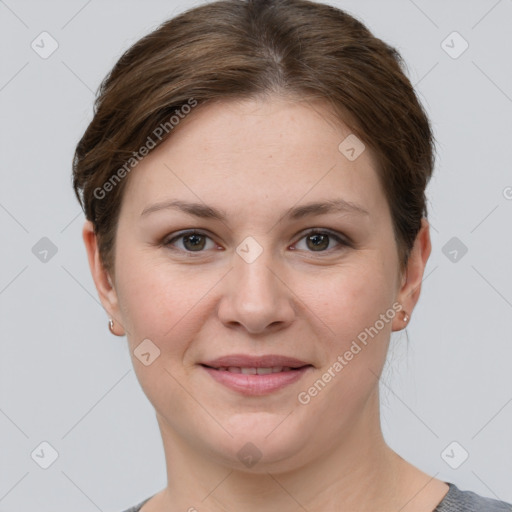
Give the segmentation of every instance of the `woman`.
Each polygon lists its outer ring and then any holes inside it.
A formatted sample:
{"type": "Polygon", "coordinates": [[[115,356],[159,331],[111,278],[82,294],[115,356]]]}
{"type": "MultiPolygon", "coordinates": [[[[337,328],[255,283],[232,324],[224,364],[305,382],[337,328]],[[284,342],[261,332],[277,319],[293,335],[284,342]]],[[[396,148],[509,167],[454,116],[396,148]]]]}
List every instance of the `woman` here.
{"type": "Polygon", "coordinates": [[[512,510],[510,505],[457,489],[456,485],[429,476],[400,457],[385,442],[380,428],[378,384],[392,332],[405,328],[419,297],[424,271],[431,249],[424,191],[433,170],[433,137],[428,119],[404,73],[399,54],[346,13],[326,5],[300,0],[227,0],[199,6],[167,22],[126,51],[103,83],[92,122],[76,148],[73,185],[87,217],[83,233],[92,274],[113,334],[127,337],[136,376],[156,412],[167,463],[168,486],[130,511],[379,511],[428,512],[512,510]]]}

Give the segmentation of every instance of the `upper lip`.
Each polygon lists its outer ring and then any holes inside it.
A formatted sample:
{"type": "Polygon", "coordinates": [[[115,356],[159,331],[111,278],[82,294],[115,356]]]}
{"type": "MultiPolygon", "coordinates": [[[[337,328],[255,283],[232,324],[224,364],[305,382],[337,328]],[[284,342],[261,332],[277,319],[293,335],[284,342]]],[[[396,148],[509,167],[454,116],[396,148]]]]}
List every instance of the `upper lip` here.
{"type": "Polygon", "coordinates": [[[228,367],[253,368],[288,367],[293,368],[299,368],[311,364],[292,357],[277,355],[250,356],[245,354],[232,354],[204,362],[200,364],[215,368],[228,367]]]}

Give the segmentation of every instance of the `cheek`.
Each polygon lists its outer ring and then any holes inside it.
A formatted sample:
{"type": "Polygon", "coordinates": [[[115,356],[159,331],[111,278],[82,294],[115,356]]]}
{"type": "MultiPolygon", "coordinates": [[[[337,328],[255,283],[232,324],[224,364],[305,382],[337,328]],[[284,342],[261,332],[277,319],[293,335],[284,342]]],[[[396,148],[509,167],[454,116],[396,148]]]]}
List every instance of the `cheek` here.
{"type": "Polygon", "coordinates": [[[202,279],[196,279],[192,287],[190,278],[180,273],[174,272],[167,266],[146,265],[139,260],[126,258],[120,265],[120,274],[124,277],[119,287],[119,300],[123,319],[127,328],[127,336],[133,368],[146,395],[156,409],[164,408],[170,395],[174,397],[173,402],[175,407],[179,406],[181,389],[174,376],[181,380],[185,354],[190,344],[190,340],[196,339],[202,322],[198,317],[200,310],[200,300],[212,285],[202,279]]]}
{"type": "Polygon", "coordinates": [[[350,419],[357,417],[372,393],[377,387],[378,379],[385,361],[390,337],[392,319],[396,313],[392,307],[393,301],[390,285],[393,275],[384,271],[384,267],[375,260],[370,264],[371,257],[366,265],[347,267],[324,281],[323,293],[310,294],[305,302],[326,327],[323,331],[325,336],[319,335],[317,343],[322,347],[324,355],[320,372],[302,388],[303,394],[299,400],[304,408],[304,413],[314,417],[321,414],[332,426],[325,429],[337,430],[342,429],[350,419]]]}
{"type": "Polygon", "coordinates": [[[142,254],[131,256],[126,254],[118,260],[119,275],[123,277],[119,285],[118,295],[123,318],[129,333],[128,337],[132,349],[145,338],[152,340],[159,348],[162,353],[182,353],[188,342],[202,325],[198,315],[204,314],[203,298],[207,300],[208,293],[213,289],[219,278],[217,274],[200,272],[198,268],[191,265],[187,268],[147,258],[142,254]]]}
{"type": "Polygon", "coordinates": [[[356,336],[367,327],[374,324],[376,320],[392,306],[393,295],[390,286],[392,276],[384,269],[382,264],[367,258],[366,264],[362,262],[341,267],[335,272],[327,274],[322,278],[314,277],[301,280],[300,290],[297,294],[322,322],[330,334],[340,340],[346,340],[356,336]]]}
{"type": "Polygon", "coordinates": [[[361,406],[375,387],[386,358],[393,319],[396,313],[392,306],[394,301],[392,282],[395,276],[388,268],[382,253],[369,251],[359,259],[357,264],[347,265],[324,280],[322,288],[311,287],[319,284],[317,279],[310,282],[311,289],[316,289],[317,293],[310,293],[305,301],[313,312],[322,321],[317,324],[323,327],[323,336],[319,334],[318,344],[322,346],[323,355],[320,381],[309,382],[307,386],[313,386],[311,398],[312,409],[318,408],[319,413],[326,403],[330,403],[334,406],[332,410],[333,414],[338,414],[339,407],[353,412],[361,406]]]}

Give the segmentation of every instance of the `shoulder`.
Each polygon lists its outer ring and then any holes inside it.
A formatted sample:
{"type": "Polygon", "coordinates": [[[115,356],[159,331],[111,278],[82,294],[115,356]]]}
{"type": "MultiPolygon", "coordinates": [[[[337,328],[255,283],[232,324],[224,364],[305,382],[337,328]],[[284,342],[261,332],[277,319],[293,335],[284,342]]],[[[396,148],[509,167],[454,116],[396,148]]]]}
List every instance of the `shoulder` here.
{"type": "MultiPolygon", "coordinates": [[[[449,490],[442,500],[438,505],[433,512],[512,512],[512,504],[497,500],[481,496],[471,491],[462,491],[454,483],[446,482],[449,486],[449,490]]],[[[147,498],[134,506],[123,512],[140,512],[142,506],[151,498],[147,498]]]]}
{"type": "Polygon", "coordinates": [[[434,510],[434,512],[512,512],[512,504],[494,499],[483,497],[471,491],[461,491],[454,483],[446,482],[449,486],[449,490],[443,499],[434,510]]]}

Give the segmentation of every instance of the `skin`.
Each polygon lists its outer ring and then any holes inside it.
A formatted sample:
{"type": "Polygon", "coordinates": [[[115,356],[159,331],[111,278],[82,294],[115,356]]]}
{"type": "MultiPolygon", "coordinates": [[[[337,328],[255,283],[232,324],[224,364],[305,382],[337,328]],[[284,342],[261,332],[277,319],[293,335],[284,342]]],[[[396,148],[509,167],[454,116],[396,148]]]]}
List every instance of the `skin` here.
{"type": "Polygon", "coordinates": [[[402,311],[396,314],[306,406],[296,398],[320,378],[366,327],[370,327],[397,302],[410,316],[419,298],[423,274],[431,249],[428,223],[424,218],[405,271],[401,274],[389,207],[376,173],[376,159],[368,147],[352,162],[337,149],[350,130],[341,121],[333,122],[324,104],[275,96],[243,101],[226,100],[197,108],[176,129],[172,136],[148,155],[128,176],[117,229],[114,272],[109,274],[101,263],[91,222],[85,222],[83,234],[92,274],[102,304],[115,322],[115,334],[127,336],[136,376],[156,412],[167,461],[168,486],[145,504],[142,511],[297,511],[377,511],[431,512],[449,489],[446,483],[430,477],[398,456],[384,441],[380,427],[378,382],[385,360],[391,333],[405,328],[402,311]],[[198,363],[231,353],[289,355],[314,365],[299,381],[269,395],[246,397],[216,382],[198,363]],[[338,198],[357,204],[368,213],[338,212],[290,220],[284,216],[291,207],[338,198]],[[201,218],[173,209],[163,209],[141,216],[144,208],[171,199],[203,203],[226,212],[225,221],[201,218]],[[161,354],[147,367],[133,353],[143,339],[151,339],[161,354]],[[326,237],[320,249],[308,241],[307,230],[331,231],[351,240],[348,246],[326,237]],[[263,454],[251,469],[242,464],[236,453],[249,441],[263,454]],[[249,264],[235,250],[250,235],[263,251],[249,264]],[[204,232],[202,252],[182,236],[166,246],[164,242],[191,228],[204,232]]]}

